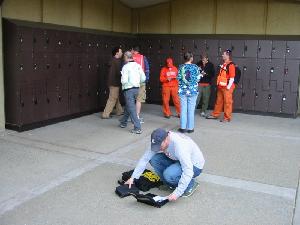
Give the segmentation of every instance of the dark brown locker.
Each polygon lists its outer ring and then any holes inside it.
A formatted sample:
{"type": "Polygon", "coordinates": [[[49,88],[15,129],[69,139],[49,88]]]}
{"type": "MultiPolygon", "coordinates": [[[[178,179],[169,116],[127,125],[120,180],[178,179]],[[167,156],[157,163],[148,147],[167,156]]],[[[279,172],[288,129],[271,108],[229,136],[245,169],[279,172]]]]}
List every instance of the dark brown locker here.
{"type": "Polygon", "coordinates": [[[45,36],[44,39],[45,37],[44,50],[47,52],[55,52],[56,50],[56,31],[51,29],[47,29],[43,32],[45,32],[45,36]]]}
{"type": "Polygon", "coordinates": [[[259,40],[258,49],[258,58],[271,58],[272,52],[272,41],[270,40],[259,40]]]}
{"type": "Polygon", "coordinates": [[[244,87],[247,89],[251,89],[251,90],[255,89],[256,83],[256,72],[257,66],[256,59],[254,58],[246,58],[243,60],[243,64],[240,68],[242,72],[242,76],[240,81],[243,87],[244,87]]]}
{"type": "Polygon", "coordinates": [[[14,40],[12,43],[14,43],[15,47],[17,52],[24,52],[28,51],[32,52],[33,50],[33,32],[32,28],[28,27],[25,27],[20,26],[16,27],[16,34],[17,35],[13,36],[14,40]]]}
{"type": "Polygon", "coordinates": [[[69,78],[68,84],[69,90],[69,108],[71,116],[73,114],[81,113],[80,112],[80,104],[82,96],[82,92],[81,83],[79,76],[74,78],[69,78]]]}
{"type": "Polygon", "coordinates": [[[272,58],[284,59],[286,54],[286,47],[287,49],[286,41],[277,41],[273,40],[272,45],[272,58]]]}
{"type": "Polygon", "coordinates": [[[184,52],[190,51],[191,52],[194,54],[196,54],[195,51],[195,42],[194,40],[189,38],[185,38],[184,40],[183,38],[182,46],[183,44],[182,48],[184,52]]]}
{"type": "Polygon", "coordinates": [[[246,111],[253,111],[254,109],[255,95],[255,91],[254,89],[246,88],[244,87],[246,86],[243,86],[242,93],[242,109],[246,111]]]}
{"type": "Polygon", "coordinates": [[[56,72],[56,57],[55,53],[43,53],[42,55],[43,59],[42,63],[42,73],[44,78],[47,79],[52,78],[57,75],[56,72]]]}
{"type": "Polygon", "coordinates": [[[282,59],[272,59],[272,60],[269,65],[270,79],[270,80],[275,82],[276,86],[275,90],[276,89],[278,91],[283,91],[283,85],[284,71],[284,67],[285,61],[282,59]]]}
{"type": "Polygon", "coordinates": [[[245,55],[244,51],[245,47],[245,45],[244,40],[232,40],[231,42],[232,48],[231,46],[233,57],[244,57],[245,55]]]}
{"type": "Polygon", "coordinates": [[[294,116],[295,117],[297,116],[298,104],[298,93],[294,92],[291,91],[291,83],[287,82],[285,82],[284,85],[284,91],[282,97],[282,113],[290,114],[294,116]]]}
{"type": "Polygon", "coordinates": [[[47,50],[46,39],[46,30],[41,28],[33,28],[33,51],[36,52],[42,52],[47,50]]]}
{"type": "Polygon", "coordinates": [[[206,52],[206,43],[204,39],[196,39],[194,40],[195,54],[204,55],[206,52]]]}
{"type": "Polygon", "coordinates": [[[209,55],[210,57],[214,56],[218,56],[219,48],[219,42],[218,40],[208,39],[206,41],[206,51],[209,55]]]}
{"type": "Polygon", "coordinates": [[[234,96],[233,105],[234,110],[241,110],[242,108],[242,89],[235,89],[233,95],[234,96]]]}
{"type": "Polygon", "coordinates": [[[53,78],[46,81],[47,89],[47,98],[46,103],[47,101],[47,106],[48,118],[50,119],[57,118],[65,116],[69,114],[69,109],[68,88],[68,80],[66,79],[53,78]]]}
{"type": "Polygon", "coordinates": [[[218,54],[220,56],[222,56],[224,51],[228,50],[226,49],[232,50],[232,45],[231,40],[221,40],[219,41],[218,54]]]}
{"type": "Polygon", "coordinates": [[[34,117],[34,110],[35,94],[35,90],[34,85],[33,85],[25,83],[20,86],[20,122],[19,126],[30,124],[36,121],[34,117]]]}
{"type": "MultiPolygon", "coordinates": [[[[269,97],[269,91],[265,91],[261,89],[256,89],[255,93],[254,110],[260,112],[266,112],[268,111],[269,97]]],[[[259,83],[262,81],[260,80],[256,81],[259,83]]]]}
{"type": "Polygon", "coordinates": [[[257,57],[258,53],[258,40],[245,40],[244,52],[244,56],[247,57],[257,57]]]}
{"type": "Polygon", "coordinates": [[[168,39],[164,38],[160,38],[158,41],[158,54],[168,54],[170,49],[169,46],[168,39]]]}
{"type": "Polygon", "coordinates": [[[46,83],[43,79],[43,81],[39,81],[34,84],[35,86],[35,98],[33,102],[34,104],[34,117],[37,123],[38,122],[44,121],[48,119],[48,109],[47,102],[46,87],[46,83]]]}
{"type": "Polygon", "coordinates": [[[268,112],[277,113],[281,113],[282,97],[282,92],[277,91],[276,88],[276,81],[271,81],[269,95],[268,94],[269,103],[268,112]]]}
{"type": "Polygon", "coordinates": [[[173,54],[181,54],[182,52],[182,46],[183,44],[181,38],[177,37],[173,37],[175,38],[170,39],[170,52],[173,54]]]}
{"type": "Polygon", "coordinates": [[[286,58],[291,59],[300,59],[300,41],[287,41],[286,54],[286,58]]]}
{"type": "Polygon", "coordinates": [[[291,84],[291,92],[297,92],[299,87],[299,83],[300,67],[300,60],[293,60],[287,59],[284,71],[284,81],[289,81],[291,84]]]}
{"type": "Polygon", "coordinates": [[[33,56],[32,70],[31,75],[29,79],[31,80],[29,81],[36,81],[45,80],[46,76],[44,73],[43,68],[45,64],[44,59],[44,53],[34,53],[33,56]]]}
{"type": "Polygon", "coordinates": [[[32,80],[31,79],[32,73],[32,69],[33,59],[32,52],[19,52],[15,54],[14,61],[12,60],[7,60],[6,66],[12,69],[12,74],[6,75],[8,76],[12,76],[8,79],[13,79],[16,85],[17,84],[20,82],[24,82],[32,80]]]}
{"type": "Polygon", "coordinates": [[[260,80],[262,83],[262,87],[260,87],[260,82],[259,85],[256,85],[256,89],[261,90],[269,90],[270,86],[270,59],[258,59],[257,64],[257,80],[260,80]]]}

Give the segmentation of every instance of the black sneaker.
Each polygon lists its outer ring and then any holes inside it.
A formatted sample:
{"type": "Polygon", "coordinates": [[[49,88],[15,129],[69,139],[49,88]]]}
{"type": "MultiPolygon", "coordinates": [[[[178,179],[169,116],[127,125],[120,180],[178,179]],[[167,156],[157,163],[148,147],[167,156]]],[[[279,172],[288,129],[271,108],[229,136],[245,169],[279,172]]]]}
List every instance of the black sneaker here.
{"type": "Polygon", "coordinates": [[[180,128],[179,127],[178,132],[183,133],[187,132],[186,131],[185,129],[180,128]]]}
{"type": "Polygon", "coordinates": [[[194,131],[194,129],[190,130],[187,130],[187,133],[193,133],[194,131]]]}
{"type": "Polygon", "coordinates": [[[195,181],[193,187],[186,191],[184,193],[182,196],[183,197],[190,197],[192,194],[193,196],[193,194],[199,186],[199,183],[195,181]]]}
{"type": "Polygon", "coordinates": [[[168,119],[170,119],[172,117],[170,116],[165,115],[164,117],[168,119]]]}
{"type": "Polygon", "coordinates": [[[128,125],[120,124],[119,123],[119,127],[122,128],[126,128],[127,126],[128,125]]]}

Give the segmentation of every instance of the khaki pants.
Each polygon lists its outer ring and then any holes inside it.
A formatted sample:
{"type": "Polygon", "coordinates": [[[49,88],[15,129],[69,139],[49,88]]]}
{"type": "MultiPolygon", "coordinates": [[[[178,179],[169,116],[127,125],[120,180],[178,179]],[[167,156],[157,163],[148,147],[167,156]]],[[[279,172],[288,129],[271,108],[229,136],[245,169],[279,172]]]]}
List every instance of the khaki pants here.
{"type": "Polygon", "coordinates": [[[110,86],[109,89],[109,97],[107,101],[106,106],[102,115],[102,117],[107,118],[109,117],[114,108],[115,106],[116,108],[116,113],[117,115],[121,115],[123,113],[123,109],[120,103],[119,98],[119,94],[120,88],[118,87],[110,86]]]}

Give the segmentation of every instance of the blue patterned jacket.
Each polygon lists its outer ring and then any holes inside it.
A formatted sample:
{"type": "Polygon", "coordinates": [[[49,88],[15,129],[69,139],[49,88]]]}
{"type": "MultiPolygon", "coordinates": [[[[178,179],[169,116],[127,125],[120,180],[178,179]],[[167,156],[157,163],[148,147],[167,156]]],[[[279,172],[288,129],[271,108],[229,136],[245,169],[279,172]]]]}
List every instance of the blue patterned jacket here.
{"type": "Polygon", "coordinates": [[[198,94],[198,83],[200,79],[200,76],[201,70],[197,65],[193,64],[183,64],[179,66],[177,80],[178,78],[179,83],[179,87],[178,94],[181,96],[194,96],[198,94]]]}

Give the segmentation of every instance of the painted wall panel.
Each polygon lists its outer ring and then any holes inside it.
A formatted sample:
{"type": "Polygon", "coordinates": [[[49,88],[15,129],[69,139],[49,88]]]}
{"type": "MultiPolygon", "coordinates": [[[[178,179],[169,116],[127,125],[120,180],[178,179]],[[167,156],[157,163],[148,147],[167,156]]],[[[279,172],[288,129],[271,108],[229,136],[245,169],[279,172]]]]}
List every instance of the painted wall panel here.
{"type": "Polygon", "coordinates": [[[24,0],[5,0],[2,4],[2,16],[6,18],[18,19],[23,20],[33,21],[37,22],[41,22],[42,18],[42,5],[41,0],[30,0],[26,1],[26,5],[24,0]]]}
{"type": "Polygon", "coordinates": [[[44,0],[43,7],[43,22],[48,23],[71,26],[80,27],[81,25],[81,0],[44,0]]]}
{"type": "Polygon", "coordinates": [[[124,32],[131,33],[131,9],[118,1],[119,0],[114,0],[113,11],[113,31],[118,32],[124,32]]]}
{"type": "Polygon", "coordinates": [[[300,2],[286,2],[270,1],[270,3],[268,7],[268,13],[267,34],[274,35],[288,34],[289,35],[300,35],[300,2]]]}
{"type": "Polygon", "coordinates": [[[112,31],[112,1],[104,0],[84,0],[83,3],[83,11],[82,26],[83,28],[87,28],[112,31]]]}
{"type": "Polygon", "coordinates": [[[172,2],[171,23],[171,32],[175,34],[184,33],[210,34],[214,33],[214,26],[215,4],[215,0],[194,0],[186,1],[180,0],[176,0],[172,2]]]}
{"type": "Polygon", "coordinates": [[[265,22],[266,4],[266,0],[249,0],[245,1],[239,0],[218,0],[217,7],[217,18],[216,33],[219,34],[264,34],[265,30],[265,22]]]}
{"type": "Polygon", "coordinates": [[[165,34],[170,32],[170,7],[169,3],[162,4],[151,7],[143,8],[145,9],[140,10],[139,15],[139,32],[144,33],[160,33],[165,34]]]}

